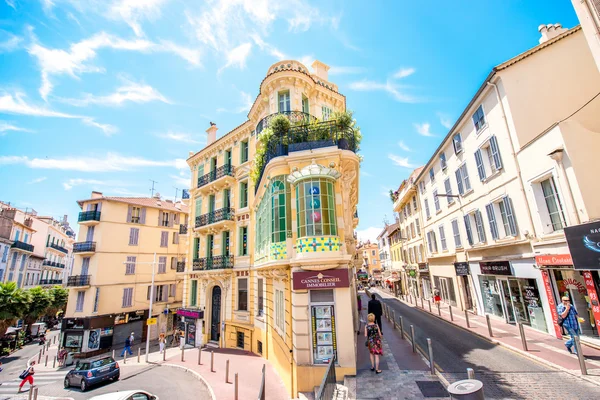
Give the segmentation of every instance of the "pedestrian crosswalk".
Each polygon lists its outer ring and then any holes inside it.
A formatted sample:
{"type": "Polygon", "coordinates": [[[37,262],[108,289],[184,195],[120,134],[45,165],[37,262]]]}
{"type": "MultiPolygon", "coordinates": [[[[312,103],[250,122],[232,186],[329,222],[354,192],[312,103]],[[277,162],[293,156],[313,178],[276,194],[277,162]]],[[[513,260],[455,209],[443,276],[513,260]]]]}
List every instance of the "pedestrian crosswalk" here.
{"type": "MultiPolygon", "coordinates": [[[[54,383],[63,381],[67,371],[49,371],[47,372],[36,372],[34,375],[34,385],[39,387],[40,386],[48,385],[54,383]]],[[[0,387],[0,395],[11,394],[16,393],[20,384],[22,380],[17,377],[11,380],[3,381],[0,387]]],[[[22,389],[25,390],[29,388],[29,383],[26,382],[22,389]]]]}

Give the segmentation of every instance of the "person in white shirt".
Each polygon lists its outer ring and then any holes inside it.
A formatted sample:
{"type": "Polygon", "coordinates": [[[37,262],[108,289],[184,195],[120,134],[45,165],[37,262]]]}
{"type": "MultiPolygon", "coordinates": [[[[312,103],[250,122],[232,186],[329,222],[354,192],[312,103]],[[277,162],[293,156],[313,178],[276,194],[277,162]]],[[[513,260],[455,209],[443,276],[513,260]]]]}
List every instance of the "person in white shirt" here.
{"type": "Polygon", "coordinates": [[[130,339],[130,344],[133,345],[134,339],[134,332],[131,332],[130,339]]]}

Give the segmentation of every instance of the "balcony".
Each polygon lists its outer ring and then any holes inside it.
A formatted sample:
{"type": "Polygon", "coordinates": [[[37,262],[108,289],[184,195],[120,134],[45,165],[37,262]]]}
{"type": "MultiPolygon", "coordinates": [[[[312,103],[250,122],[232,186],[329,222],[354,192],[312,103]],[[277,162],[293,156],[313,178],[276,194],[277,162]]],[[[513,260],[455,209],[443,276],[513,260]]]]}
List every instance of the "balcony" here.
{"type": "Polygon", "coordinates": [[[184,235],[186,235],[188,232],[188,225],[186,224],[180,224],[179,230],[179,234],[184,235]]]}
{"type": "Polygon", "coordinates": [[[90,281],[91,275],[74,275],[76,276],[72,276],[68,277],[67,283],[67,287],[83,287],[88,286],[90,285],[90,281]]]}
{"type": "Polygon", "coordinates": [[[44,266],[59,268],[65,268],[65,264],[57,262],[46,260],[44,260],[42,264],[44,266]]]}
{"type": "MultiPolygon", "coordinates": [[[[232,208],[222,208],[197,217],[196,216],[195,228],[201,231],[205,228],[211,225],[219,224],[221,228],[230,223],[234,221],[235,214],[235,210],[232,208]]],[[[219,226],[214,228],[219,228],[219,226]]]]}
{"type": "Polygon", "coordinates": [[[203,188],[207,189],[209,183],[215,182],[225,177],[229,177],[233,180],[235,169],[233,165],[229,164],[225,164],[219,167],[212,171],[198,178],[198,182],[197,187],[199,188],[203,188]]]}
{"type": "Polygon", "coordinates": [[[74,243],[73,249],[73,253],[77,253],[81,254],[88,253],[94,253],[96,250],[96,242],[88,241],[84,242],[80,242],[74,243]]]}
{"type": "Polygon", "coordinates": [[[68,253],[68,250],[65,248],[57,244],[53,243],[51,243],[50,246],[50,248],[57,250],[66,254],[68,253]]]}
{"type": "Polygon", "coordinates": [[[93,225],[98,224],[100,220],[101,212],[99,211],[87,211],[83,212],[80,212],[78,218],[78,222],[82,225],[93,225]]]}
{"type": "Polygon", "coordinates": [[[193,270],[196,271],[212,270],[225,269],[229,269],[233,268],[234,260],[234,256],[228,255],[222,256],[217,256],[201,258],[193,260],[193,270]]]}
{"type": "Polygon", "coordinates": [[[185,272],[185,261],[178,261],[176,267],[176,272],[181,273],[181,272],[185,272]]]}
{"type": "Polygon", "coordinates": [[[65,264],[61,263],[56,263],[56,267],[59,268],[65,269],[63,268],[65,268],[65,264]]]}
{"type": "Polygon", "coordinates": [[[286,116],[292,125],[306,125],[317,121],[317,118],[307,113],[299,111],[285,111],[268,115],[264,118],[257,124],[256,131],[257,135],[261,133],[265,128],[269,127],[271,121],[274,117],[278,115],[282,115],[286,116]]]}
{"type": "Polygon", "coordinates": [[[62,279],[42,279],[39,281],[39,285],[43,286],[52,285],[62,285],[62,279]]]}
{"type": "Polygon", "coordinates": [[[34,250],[34,246],[30,244],[19,241],[15,241],[11,246],[11,248],[13,248],[21,250],[28,252],[33,252],[34,250]]]}

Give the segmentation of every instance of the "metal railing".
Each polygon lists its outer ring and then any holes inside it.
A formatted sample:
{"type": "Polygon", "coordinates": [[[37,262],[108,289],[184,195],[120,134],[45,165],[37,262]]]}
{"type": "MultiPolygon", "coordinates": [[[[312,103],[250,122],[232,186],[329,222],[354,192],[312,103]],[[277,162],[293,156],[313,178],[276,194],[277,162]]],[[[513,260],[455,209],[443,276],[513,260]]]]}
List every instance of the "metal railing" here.
{"type": "Polygon", "coordinates": [[[288,118],[289,121],[293,124],[308,124],[312,122],[316,122],[317,118],[307,113],[300,111],[283,111],[277,113],[271,114],[263,118],[257,125],[256,130],[256,134],[260,134],[265,128],[269,127],[271,120],[278,115],[282,115],[288,118]]]}
{"type": "Polygon", "coordinates": [[[84,242],[82,242],[74,243],[73,249],[73,253],[86,252],[95,252],[96,242],[88,241],[84,242]]]}
{"type": "Polygon", "coordinates": [[[235,168],[230,164],[225,164],[219,167],[212,171],[198,178],[198,182],[197,187],[199,188],[204,186],[209,183],[221,178],[225,176],[234,176],[235,168]]]}
{"type": "Polygon", "coordinates": [[[50,246],[52,248],[59,251],[66,253],[68,253],[68,250],[65,248],[57,244],[53,243],[51,243],[50,246]]]}
{"type": "Polygon", "coordinates": [[[90,281],[91,275],[74,275],[76,276],[72,276],[68,277],[67,283],[67,287],[89,286],[90,285],[90,281]]]}
{"type": "Polygon", "coordinates": [[[186,224],[180,224],[179,230],[179,234],[183,234],[183,235],[188,233],[188,225],[186,224]]]}
{"type": "Polygon", "coordinates": [[[194,259],[193,262],[193,271],[204,270],[229,269],[233,268],[234,260],[234,256],[230,255],[224,255],[220,256],[216,256],[194,259]]]}
{"type": "Polygon", "coordinates": [[[178,261],[176,267],[176,272],[185,272],[185,261],[178,261]]]}
{"type": "Polygon", "coordinates": [[[40,285],[62,285],[62,279],[41,279],[39,282],[40,285]]]}
{"type": "Polygon", "coordinates": [[[196,217],[195,226],[196,228],[218,222],[226,220],[234,220],[235,209],[229,207],[225,208],[218,209],[200,216],[196,217]]]}
{"type": "Polygon", "coordinates": [[[61,263],[56,263],[56,264],[55,266],[59,268],[63,268],[63,269],[65,268],[65,264],[61,263]]]}
{"type": "Polygon", "coordinates": [[[331,359],[316,396],[314,400],[332,400],[336,392],[337,385],[336,380],[335,361],[336,359],[335,356],[331,359]]]}
{"type": "Polygon", "coordinates": [[[101,212],[99,211],[87,211],[83,212],[80,212],[78,218],[78,222],[93,221],[100,221],[101,212]]]}
{"type": "Polygon", "coordinates": [[[19,241],[15,241],[11,246],[11,248],[14,248],[30,252],[33,252],[34,250],[34,246],[30,244],[19,241]]]}

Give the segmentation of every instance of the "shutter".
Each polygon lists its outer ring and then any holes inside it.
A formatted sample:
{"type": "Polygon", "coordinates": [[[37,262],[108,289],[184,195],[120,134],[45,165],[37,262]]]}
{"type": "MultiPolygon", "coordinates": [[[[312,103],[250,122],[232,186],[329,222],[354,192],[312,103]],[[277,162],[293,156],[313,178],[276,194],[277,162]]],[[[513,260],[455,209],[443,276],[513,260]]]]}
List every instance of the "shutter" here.
{"type": "Polygon", "coordinates": [[[173,227],[174,225],[175,214],[171,214],[167,213],[168,216],[171,216],[171,218],[169,218],[169,227],[173,227]]]}
{"type": "Polygon", "coordinates": [[[139,239],[139,230],[138,228],[134,228],[134,244],[137,245],[138,245],[139,239]]]}
{"type": "Polygon", "coordinates": [[[478,238],[481,242],[485,242],[486,240],[484,227],[481,213],[478,209],[475,213],[476,224],[478,236],[478,238]]]}
{"type": "Polygon", "coordinates": [[[460,195],[464,194],[464,190],[461,173],[460,168],[455,171],[458,189],[460,195]]]}
{"type": "Polygon", "coordinates": [[[97,203],[96,211],[100,212],[102,208],[102,203],[100,202],[101,203],[97,203]]]}
{"type": "Polygon", "coordinates": [[[146,208],[142,208],[140,212],[140,224],[145,224],[146,216],[146,208]]]}
{"type": "Polygon", "coordinates": [[[158,216],[158,226],[162,226],[162,216],[163,212],[161,211],[159,211],[158,216]]]}
{"type": "Polygon", "coordinates": [[[516,220],[512,206],[512,202],[510,198],[506,195],[503,199],[506,210],[507,216],[508,221],[511,232],[510,234],[513,236],[517,236],[517,225],[516,220]]]}
{"type": "Polygon", "coordinates": [[[491,233],[494,240],[497,240],[499,237],[497,225],[495,218],[495,214],[493,206],[493,204],[490,204],[486,205],[486,211],[487,213],[490,226],[491,233]]]}
{"type": "Polygon", "coordinates": [[[147,300],[150,300],[151,292],[151,290],[152,286],[148,286],[147,293],[147,300]]]}
{"type": "Polygon", "coordinates": [[[482,181],[486,178],[486,174],[484,164],[483,166],[483,161],[480,148],[475,153],[475,158],[478,172],[479,176],[482,181]]]}
{"type": "Polygon", "coordinates": [[[461,166],[461,173],[464,180],[465,191],[470,191],[471,189],[471,187],[467,169],[466,163],[461,166]]]}
{"type": "Polygon", "coordinates": [[[427,236],[428,248],[430,253],[433,253],[431,237],[431,232],[427,232],[427,236]]]}
{"type": "Polygon", "coordinates": [[[93,226],[89,226],[87,232],[86,241],[90,242],[93,241],[95,227],[93,226]]]}
{"type": "Polygon", "coordinates": [[[177,258],[175,257],[171,257],[171,268],[172,270],[176,269],[177,262],[177,258]]]}
{"type": "Polygon", "coordinates": [[[426,198],[424,201],[426,213],[427,218],[431,217],[430,216],[430,212],[429,208],[428,201],[426,198]]]}
{"type": "Polygon", "coordinates": [[[82,266],[81,275],[88,275],[90,258],[88,257],[84,257],[86,258],[83,258],[82,266]]]}
{"type": "Polygon", "coordinates": [[[496,169],[499,170],[503,167],[502,162],[498,146],[497,140],[495,136],[490,137],[490,148],[492,152],[492,156],[495,164],[496,169]]]}
{"type": "Polygon", "coordinates": [[[162,301],[165,302],[169,301],[168,300],[168,294],[169,286],[170,285],[167,284],[163,285],[162,297],[162,301]]]}
{"type": "Polygon", "coordinates": [[[464,218],[465,226],[467,235],[468,243],[471,245],[473,245],[473,237],[471,228],[470,219],[469,215],[465,215],[464,218]]]}
{"type": "Polygon", "coordinates": [[[129,245],[133,245],[134,243],[134,228],[130,228],[129,243],[129,245]]]}
{"type": "Polygon", "coordinates": [[[180,217],[179,213],[175,213],[174,216],[175,219],[174,220],[175,225],[179,225],[180,223],[180,217]]]}
{"type": "Polygon", "coordinates": [[[86,209],[86,211],[91,211],[92,205],[93,204],[87,204],[86,209]]]}
{"type": "Polygon", "coordinates": [[[127,216],[126,223],[130,223],[131,222],[132,210],[132,206],[130,206],[132,205],[128,206],[128,211],[127,216]]]}
{"type": "Polygon", "coordinates": [[[123,291],[122,302],[122,307],[125,307],[127,303],[126,304],[127,298],[128,290],[126,287],[123,291]]]}
{"type": "Polygon", "coordinates": [[[173,243],[175,244],[179,244],[179,234],[178,232],[174,232],[174,238],[173,243]]]}

